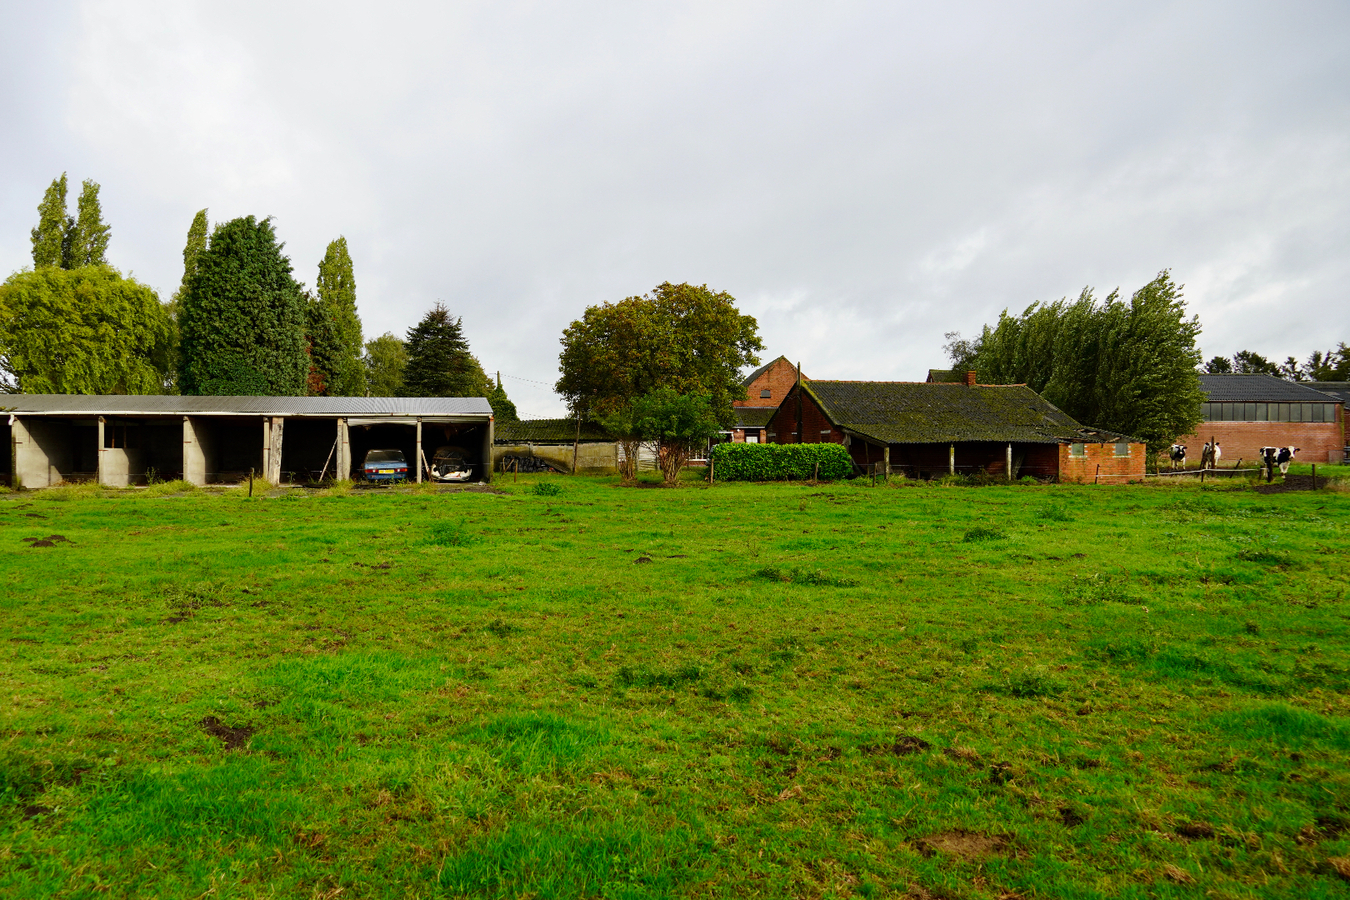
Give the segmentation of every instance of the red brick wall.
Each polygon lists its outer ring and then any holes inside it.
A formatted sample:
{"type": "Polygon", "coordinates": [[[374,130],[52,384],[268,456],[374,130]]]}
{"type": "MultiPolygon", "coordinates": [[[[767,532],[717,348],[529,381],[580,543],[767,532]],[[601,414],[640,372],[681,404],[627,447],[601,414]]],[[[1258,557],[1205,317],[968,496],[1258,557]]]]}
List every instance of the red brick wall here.
{"type": "Polygon", "coordinates": [[[797,375],[796,367],[782,357],[775,361],[753,382],[748,386],[745,400],[734,402],[733,406],[776,407],[796,383],[797,375]],[[767,388],[771,393],[771,398],[761,398],[761,391],[767,388]]]}
{"type": "MultiPolygon", "coordinates": [[[[1218,440],[1222,451],[1221,466],[1231,466],[1241,458],[1250,463],[1257,458],[1259,449],[1264,446],[1293,446],[1301,449],[1296,458],[1300,462],[1323,463],[1340,461],[1344,442],[1341,422],[1319,423],[1220,422],[1202,422],[1196,433],[1181,438],[1176,442],[1187,446],[1187,466],[1198,466],[1204,444],[1212,437],[1218,440]]],[[[1339,420],[1343,415],[1343,407],[1337,406],[1339,420]]]]}
{"type": "MultiPolygon", "coordinates": [[[[801,443],[843,443],[844,434],[833,427],[810,395],[803,391],[801,443]]],[[[790,390],[766,428],[765,441],[771,443],[797,443],[797,405],[795,388],[790,390]]],[[[875,451],[879,457],[879,449],[875,451]]]]}
{"type": "Polygon", "coordinates": [[[1116,457],[1114,443],[1097,444],[1089,443],[1084,445],[1086,455],[1081,457],[1071,455],[1071,446],[1067,444],[1058,444],[1059,462],[1059,481],[1064,482],[1077,482],[1092,483],[1099,473],[1104,483],[1124,483],[1135,480],[1143,480],[1146,458],[1146,445],[1142,443],[1129,443],[1129,455],[1125,457],[1116,457]]]}

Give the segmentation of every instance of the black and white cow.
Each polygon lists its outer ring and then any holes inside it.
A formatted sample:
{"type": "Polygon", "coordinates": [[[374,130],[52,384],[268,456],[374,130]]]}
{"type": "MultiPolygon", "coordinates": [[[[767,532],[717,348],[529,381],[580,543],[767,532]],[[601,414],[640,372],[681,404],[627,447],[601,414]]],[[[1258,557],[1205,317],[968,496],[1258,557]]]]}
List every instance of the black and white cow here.
{"type": "Polygon", "coordinates": [[[1172,469],[1184,468],[1187,450],[1186,445],[1172,444],[1169,450],[1169,457],[1172,469]]]}
{"type": "Polygon", "coordinates": [[[1301,448],[1285,446],[1287,447],[1262,447],[1259,452],[1262,463],[1269,473],[1273,473],[1274,468],[1278,466],[1282,475],[1286,475],[1290,465],[1301,448]]]}
{"type": "Polygon", "coordinates": [[[1221,447],[1217,441],[1205,443],[1202,453],[1202,459],[1201,464],[1202,468],[1207,468],[1212,469],[1217,468],[1218,464],[1222,457],[1221,447]]]}

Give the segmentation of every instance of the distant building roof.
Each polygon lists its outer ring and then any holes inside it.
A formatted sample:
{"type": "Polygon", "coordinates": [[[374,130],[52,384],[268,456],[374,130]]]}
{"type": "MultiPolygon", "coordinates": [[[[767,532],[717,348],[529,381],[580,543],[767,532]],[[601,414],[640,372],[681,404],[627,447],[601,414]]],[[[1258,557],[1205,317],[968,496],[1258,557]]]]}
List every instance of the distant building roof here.
{"type": "Polygon", "coordinates": [[[956,370],[951,370],[929,369],[926,383],[963,383],[965,379],[964,374],[956,370]]]}
{"type": "Polygon", "coordinates": [[[734,408],[738,418],[737,428],[764,428],[777,410],[777,406],[769,407],[753,407],[743,406],[734,408]]]}
{"type": "Polygon", "coordinates": [[[1315,389],[1309,384],[1298,383],[1263,374],[1200,374],[1201,388],[1207,393],[1209,402],[1326,402],[1326,398],[1321,389],[1315,389]]]}
{"type": "Polygon", "coordinates": [[[1350,406],[1350,382],[1309,382],[1308,386],[1337,400],[1350,406]]]}
{"type": "Polygon", "coordinates": [[[1110,431],[1084,427],[1025,385],[974,385],[940,383],[831,381],[810,381],[803,384],[835,425],[882,443],[939,443],[975,441],[1026,443],[1106,442],[1130,439],[1110,431]]]}
{"type": "MultiPolygon", "coordinates": [[[[500,444],[570,444],[577,440],[577,422],[575,418],[538,419],[515,422],[497,422],[494,431],[494,442],[500,444]]],[[[582,422],[579,439],[583,442],[606,442],[614,440],[598,424],[582,422]]]]}
{"type": "Polygon", "coordinates": [[[21,414],[72,415],[256,415],[269,416],[398,417],[493,416],[488,399],[481,397],[423,398],[393,397],[302,397],[232,396],[129,395],[17,394],[0,396],[0,409],[21,414]]]}
{"type": "Polygon", "coordinates": [[[785,362],[796,371],[795,365],[784,356],[780,356],[766,363],[753,371],[748,375],[743,378],[743,385],[748,389],[753,383],[756,380],[766,373],[770,368],[780,361],[785,362]]]}

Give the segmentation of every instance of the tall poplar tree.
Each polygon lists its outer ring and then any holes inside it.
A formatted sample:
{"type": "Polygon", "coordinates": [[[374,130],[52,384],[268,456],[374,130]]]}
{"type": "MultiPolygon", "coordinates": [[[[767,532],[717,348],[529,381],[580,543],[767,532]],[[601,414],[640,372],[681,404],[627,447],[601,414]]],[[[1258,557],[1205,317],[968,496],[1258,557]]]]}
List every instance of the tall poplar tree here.
{"type": "Polygon", "coordinates": [[[283,254],[270,218],[259,221],[250,216],[218,225],[206,249],[196,257],[197,270],[190,278],[180,306],[181,339],[178,386],[183,394],[300,396],[306,393],[309,357],[306,351],[304,298],[300,285],[294,280],[289,259],[283,254]]]}
{"type": "Polygon", "coordinates": [[[208,221],[207,214],[208,210],[204,208],[196,213],[188,231],[185,246],[183,251],[184,273],[179,290],[179,296],[184,292],[191,277],[196,273],[198,266],[198,259],[207,247],[208,221]]]}
{"type": "Polygon", "coordinates": [[[486,378],[480,365],[472,355],[462,333],[461,319],[454,318],[442,304],[438,303],[415,327],[406,333],[407,362],[404,374],[404,393],[411,397],[443,397],[484,396],[487,392],[486,378]]]}
{"type": "Polygon", "coordinates": [[[69,234],[69,254],[66,267],[71,269],[107,264],[106,253],[110,238],[110,227],[103,222],[98,194],[101,186],[90,178],[82,181],[82,189],[77,204],[77,217],[69,234]]]}
{"type": "Polygon", "coordinates": [[[39,225],[31,230],[32,252],[35,269],[54,266],[68,268],[67,234],[71,226],[67,213],[67,176],[64,172],[59,179],[54,179],[46,191],[42,201],[38,207],[39,225]]]}
{"type": "Polygon", "coordinates": [[[324,393],[330,396],[364,396],[367,390],[366,373],[361,357],[363,347],[361,323],[356,308],[356,290],[352,261],[345,238],[341,236],[329,244],[324,257],[319,264],[317,286],[317,309],[311,311],[311,322],[317,314],[328,320],[321,326],[315,322],[310,333],[315,364],[320,366],[326,385],[324,393]],[[327,342],[321,348],[315,341],[327,342]]]}

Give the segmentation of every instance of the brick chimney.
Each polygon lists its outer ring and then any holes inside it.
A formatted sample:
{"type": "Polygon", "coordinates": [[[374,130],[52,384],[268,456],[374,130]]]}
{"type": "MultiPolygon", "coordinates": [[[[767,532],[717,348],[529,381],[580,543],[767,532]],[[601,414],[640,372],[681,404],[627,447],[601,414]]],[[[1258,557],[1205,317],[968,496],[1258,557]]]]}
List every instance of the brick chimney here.
{"type": "Polygon", "coordinates": [[[967,371],[965,374],[965,384],[968,386],[975,386],[977,382],[977,373],[974,371],[967,371]]]}

